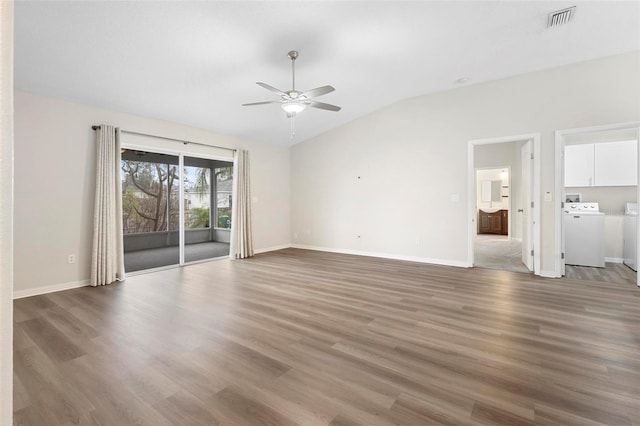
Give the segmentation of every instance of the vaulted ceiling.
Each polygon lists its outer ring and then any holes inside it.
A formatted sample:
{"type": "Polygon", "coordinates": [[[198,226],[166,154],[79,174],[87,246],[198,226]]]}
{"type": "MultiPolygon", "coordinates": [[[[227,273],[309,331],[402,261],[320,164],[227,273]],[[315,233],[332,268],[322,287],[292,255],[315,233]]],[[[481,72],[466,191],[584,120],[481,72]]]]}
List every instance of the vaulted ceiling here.
{"type": "Polygon", "coordinates": [[[640,2],[456,1],[293,1],[161,2],[139,1],[18,1],[15,10],[15,83],[17,89],[67,99],[116,110],[176,122],[261,141],[285,145],[305,140],[398,100],[624,52],[640,50],[640,2]],[[340,113],[308,108],[296,119],[296,137],[290,140],[288,120],[278,105],[242,107],[242,103],[278,99],[277,95],[254,84],[259,80],[284,90],[291,89],[291,69],[287,51],[294,49],[301,53],[296,64],[297,88],[304,90],[331,83],[337,90],[318,99],[342,107],[340,113]],[[548,13],[577,4],[572,22],[558,27],[547,28],[548,13]],[[455,83],[459,78],[469,78],[467,83],[455,83]]]}

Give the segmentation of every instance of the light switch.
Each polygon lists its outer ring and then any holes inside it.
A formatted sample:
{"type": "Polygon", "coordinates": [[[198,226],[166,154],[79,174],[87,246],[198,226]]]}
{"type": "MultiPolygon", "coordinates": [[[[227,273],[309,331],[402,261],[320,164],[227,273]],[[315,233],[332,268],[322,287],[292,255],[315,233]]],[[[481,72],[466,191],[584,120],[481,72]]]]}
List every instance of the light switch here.
{"type": "Polygon", "coordinates": [[[545,202],[551,202],[552,200],[552,196],[551,192],[545,192],[544,199],[545,202]]]}

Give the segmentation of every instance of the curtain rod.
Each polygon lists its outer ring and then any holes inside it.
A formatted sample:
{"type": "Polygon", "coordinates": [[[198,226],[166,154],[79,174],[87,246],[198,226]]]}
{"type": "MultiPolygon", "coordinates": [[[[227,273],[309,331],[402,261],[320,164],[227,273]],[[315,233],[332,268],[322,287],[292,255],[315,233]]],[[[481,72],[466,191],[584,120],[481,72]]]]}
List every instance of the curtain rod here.
{"type": "MultiPolygon", "coordinates": [[[[234,152],[238,151],[236,149],[219,146],[212,145],[196,142],[182,140],[168,137],[160,136],[138,132],[125,130],[119,130],[123,133],[152,137],[171,141],[183,143],[185,145],[196,145],[214,148],[229,150],[234,152]]],[[[98,125],[94,125],[91,127],[94,131],[99,129],[101,127],[98,125]]]]}

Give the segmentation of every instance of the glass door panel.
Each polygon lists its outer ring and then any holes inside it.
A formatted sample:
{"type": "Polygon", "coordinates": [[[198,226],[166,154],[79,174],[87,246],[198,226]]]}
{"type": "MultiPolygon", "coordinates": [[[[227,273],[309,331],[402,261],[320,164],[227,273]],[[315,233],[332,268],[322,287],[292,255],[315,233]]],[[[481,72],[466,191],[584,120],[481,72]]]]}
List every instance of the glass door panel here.
{"type": "Polygon", "coordinates": [[[179,163],[179,156],[125,149],[122,154],[121,169],[124,249],[125,271],[130,272],[179,264],[179,163]]]}
{"type": "Polygon", "coordinates": [[[232,163],[216,160],[184,156],[184,197],[183,201],[184,211],[184,262],[187,263],[225,256],[229,255],[230,225],[230,195],[225,200],[226,193],[219,191],[220,181],[224,180],[224,189],[230,185],[232,177],[232,163]]]}

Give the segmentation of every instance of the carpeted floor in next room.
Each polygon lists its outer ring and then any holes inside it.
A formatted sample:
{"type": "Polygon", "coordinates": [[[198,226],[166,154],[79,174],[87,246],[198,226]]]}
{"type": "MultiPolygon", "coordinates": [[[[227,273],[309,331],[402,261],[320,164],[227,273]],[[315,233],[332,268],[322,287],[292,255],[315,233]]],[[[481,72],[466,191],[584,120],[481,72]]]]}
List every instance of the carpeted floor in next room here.
{"type": "Polygon", "coordinates": [[[522,242],[513,239],[509,240],[507,236],[502,235],[482,234],[475,236],[474,245],[474,266],[492,269],[505,270],[516,272],[530,272],[522,262],[521,252],[522,242]]]}

